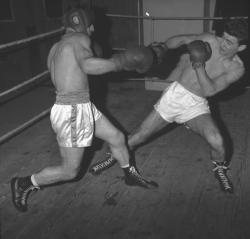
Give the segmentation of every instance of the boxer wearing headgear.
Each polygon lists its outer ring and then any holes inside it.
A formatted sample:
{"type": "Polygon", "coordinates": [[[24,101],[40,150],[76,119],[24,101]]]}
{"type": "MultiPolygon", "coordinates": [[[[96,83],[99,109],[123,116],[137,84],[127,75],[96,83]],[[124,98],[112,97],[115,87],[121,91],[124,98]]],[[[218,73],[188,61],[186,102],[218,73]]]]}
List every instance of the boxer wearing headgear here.
{"type": "Polygon", "coordinates": [[[63,19],[63,23],[66,28],[70,28],[77,32],[87,33],[88,29],[91,29],[89,30],[93,31],[93,23],[91,17],[90,11],[81,9],[72,9],[64,15],[63,19]]]}
{"type": "Polygon", "coordinates": [[[148,188],[156,187],[157,185],[143,178],[139,173],[135,166],[131,165],[129,152],[125,143],[125,137],[122,132],[115,127],[95,106],[90,99],[89,79],[88,75],[99,75],[113,71],[117,71],[124,64],[113,59],[105,59],[94,57],[92,52],[90,35],[92,26],[93,26],[87,11],[74,9],[64,16],[64,23],[66,28],[66,32],[58,42],[53,45],[48,55],[47,64],[50,74],[50,78],[56,89],[56,100],[51,110],[50,117],[51,125],[56,135],[57,141],[59,147],[62,160],[59,165],[46,167],[39,172],[35,173],[31,176],[23,177],[14,177],[11,181],[12,198],[15,207],[22,212],[27,210],[27,203],[28,197],[31,191],[59,182],[69,181],[75,178],[79,172],[86,147],[91,146],[94,135],[95,136],[107,142],[114,156],[118,161],[125,175],[125,184],[132,185],[148,188]]]}

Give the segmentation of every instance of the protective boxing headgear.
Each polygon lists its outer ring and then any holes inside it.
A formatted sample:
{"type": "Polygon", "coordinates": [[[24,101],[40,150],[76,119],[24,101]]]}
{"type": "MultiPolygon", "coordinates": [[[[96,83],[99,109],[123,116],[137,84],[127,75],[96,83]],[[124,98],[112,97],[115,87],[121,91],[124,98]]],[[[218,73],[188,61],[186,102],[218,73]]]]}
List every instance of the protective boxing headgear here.
{"type": "Polygon", "coordinates": [[[63,19],[63,23],[66,28],[69,27],[73,29],[78,32],[82,32],[86,31],[87,27],[89,27],[92,23],[90,12],[87,11],[82,9],[73,9],[69,11],[69,12],[65,14],[63,19]]]}

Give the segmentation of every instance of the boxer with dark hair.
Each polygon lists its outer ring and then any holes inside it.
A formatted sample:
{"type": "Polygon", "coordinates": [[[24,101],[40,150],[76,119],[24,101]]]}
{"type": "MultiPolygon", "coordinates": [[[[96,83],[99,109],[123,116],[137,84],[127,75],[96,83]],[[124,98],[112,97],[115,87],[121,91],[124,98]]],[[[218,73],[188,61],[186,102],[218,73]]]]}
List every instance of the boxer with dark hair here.
{"type": "Polygon", "coordinates": [[[225,21],[224,24],[224,34],[226,33],[236,38],[240,46],[241,45],[246,45],[248,41],[248,23],[246,19],[240,18],[238,19],[234,19],[225,21]]]}
{"type": "MultiPolygon", "coordinates": [[[[133,133],[128,136],[128,145],[132,151],[147,139],[153,134],[167,126],[170,123],[174,122],[185,125],[205,139],[208,143],[210,147],[212,161],[214,165],[213,171],[220,184],[223,191],[233,193],[233,186],[227,175],[229,160],[225,155],[224,142],[221,134],[217,126],[211,116],[210,109],[206,98],[212,96],[225,89],[234,82],[239,80],[244,73],[245,69],[242,61],[237,54],[247,48],[246,41],[248,38],[248,25],[246,21],[242,19],[234,19],[226,22],[223,36],[219,37],[213,34],[207,33],[174,36],[161,43],[152,45],[166,50],[176,48],[185,45],[188,52],[181,56],[179,63],[166,80],[171,83],[164,91],[161,98],[155,105],[153,110],[149,115],[133,133]]],[[[93,165],[89,170],[94,174],[99,173],[113,165],[115,161],[115,155],[110,155],[109,157],[93,165]]]]}
{"type": "Polygon", "coordinates": [[[137,69],[138,62],[130,63],[131,58],[125,58],[121,61],[115,57],[110,59],[103,59],[94,57],[91,48],[90,36],[94,28],[90,18],[89,12],[81,9],[73,9],[65,15],[63,20],[66,30],[60,41],[53,45],[49,53],[47,61],[47,65],[51,75],[51,79],[56,89],[56,100],[51,110],[50,118],[52,127],[56,134],[62,160],[61,164],[56,166],[46,167],[39,172],[26,177],[16,177],[11,180],[12,199],[15,207],[20,211],[27,211],[27,202],[30,192],[41,187],[55,183],[72,180],[77,176],[82,160],[84,154],[85,148],[91,146],[93,135],[105,141],[109,144],[112,154],[118,161],[125,174],[125,183],[128,185],[133,185],[147,188],[158,187],[154,182],[148,181],[141,176],[136,168],[130,164],[128,151],[123,133],[114,126],[95,106],[90,100],[89,91],[88,74],[97,75],[128,68],[124,66],[130,66],[129,70],[137,69]]]}

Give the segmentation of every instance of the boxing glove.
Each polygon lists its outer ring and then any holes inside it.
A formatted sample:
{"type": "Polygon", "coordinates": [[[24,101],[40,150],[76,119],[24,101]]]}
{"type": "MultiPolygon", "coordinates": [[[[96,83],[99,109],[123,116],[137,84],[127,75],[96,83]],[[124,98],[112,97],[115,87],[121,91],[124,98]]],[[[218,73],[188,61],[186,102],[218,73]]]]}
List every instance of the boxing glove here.
{"type": "Polygon", "coordinates": [[[163,42],[155,42],[151,43],[148,47],[153,51],[156,61],[157,65],[158,64],[162,63],[164,57],[166,52],[167,52],[168,48],[166,44],[163,42]]]}
{"type": "Polygon", "coordinates": [[[143,46],[141,47],[135,47],[126,49],[125,51],[121,53],[115,54],[112,56],[113,61],[114,61],[118,71],[121,70],[131,71],[135,70],[139,73],[144,73],[150,69],[153,64],[154,57],[153,53],[150,48],[143,46]]]}
{"type": "Polygon", "coordinates": [[[188,44],[187,45],[187,50],[190,56],[190,60],[194,69],[195,68],[206,65],[205,64],[205,62],[209,60],[212,54],[212,50],[210,44],[207,42],[206,42],[199,40],[195,40],[188,44]]]}

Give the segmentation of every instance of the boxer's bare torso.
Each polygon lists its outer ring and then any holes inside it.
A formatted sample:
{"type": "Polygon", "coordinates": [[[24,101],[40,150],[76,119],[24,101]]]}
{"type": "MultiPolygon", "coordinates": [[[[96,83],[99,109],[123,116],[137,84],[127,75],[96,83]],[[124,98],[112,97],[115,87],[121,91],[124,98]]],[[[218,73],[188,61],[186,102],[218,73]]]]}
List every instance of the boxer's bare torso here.
{"type": "Polygon", "coordinates": [[[49,70],[51,74],[51,79],[57,91],[65,93],[69,92],[80,91],[88,91],[89,89],[88,79],[87,75],[84,71],[78,61],[81,59],[87,58],[92,56],[92,52],[90,48],[90,40],[88,36],[84,34],[72,32],[64,35],[61,40],[52,47],[49,54],[47,62],[49,70]]]}
{"type": "MultiPolygon", "coordinates": [[[[223,51],[223,41],[225,40],[212,34],[207,33],[198,36],[195,40],[201,40],[205,41],[209,43],[212,49],[212,55],[210,59],[206,62],[205,69],[207,75],[209,79],[214,86],[215,87],[214,94],[225,89],[229,85],[240,78],[244,72],[244,67],[242,62],[240,58],[236,55],[230,58],[220,53],[223,51]]],[[[193,93],[199,96],[206,97],[211,96],[211,91],[208,92],[208,89],[200,84],[195,71],[192,67],[192,65],[189,58],[189,54],[183,54],[181,57],[179,62],[168,78],[167,81],[177,81],[187,89],[193,93]]]]}

